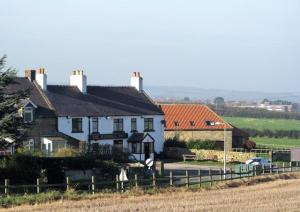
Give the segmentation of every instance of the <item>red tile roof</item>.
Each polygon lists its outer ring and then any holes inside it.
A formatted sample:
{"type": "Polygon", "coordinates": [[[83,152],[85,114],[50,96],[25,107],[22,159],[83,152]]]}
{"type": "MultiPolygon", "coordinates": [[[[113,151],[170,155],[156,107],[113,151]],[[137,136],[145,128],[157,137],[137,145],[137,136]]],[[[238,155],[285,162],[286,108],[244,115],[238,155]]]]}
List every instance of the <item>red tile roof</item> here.
{"type": "Polygon", "coordinates": [[[165,115],[165,119],[166,123],[165,130],[223,130],[225,125],[227,130],[231,130],[234,128],[226,122],[219,116],[207,106],[203,105],[195,104],[166,104],[161,106],[161,110],[162,109],[165,115]],[[215,123],[219,122],[220,123],[225,123],[220,125],[208,126],[206,121],[210,121],[215,123]]]}

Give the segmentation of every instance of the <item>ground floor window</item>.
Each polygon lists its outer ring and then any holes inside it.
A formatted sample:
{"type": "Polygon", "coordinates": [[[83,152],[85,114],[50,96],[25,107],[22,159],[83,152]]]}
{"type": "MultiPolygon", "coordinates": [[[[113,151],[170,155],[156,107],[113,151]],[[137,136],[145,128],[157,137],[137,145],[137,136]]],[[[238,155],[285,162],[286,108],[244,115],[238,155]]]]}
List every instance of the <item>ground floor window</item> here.
{"type": "Polygon", "coordinates": [[[129,144],[130,150],[130,152],[136,154],[141,154],[141,148],[142,144],[140,143],[131,143],[129,144]]]}
{"type": "Polygon", "coordinates": [[[30,139],[28,140],[23,142],[23,147],[29,150],[34,150],[34,139],[30,139]]]}
{"type": "Polygon", "coordinates": [[[58,151],[58,150],[67,148],[67,141],[62,139],[55,139],[55,138],[52,140],[53,139],[43,138],[42,147],[42,151],[47,154],[51,154],[58,151]]]}
{"type": "Polygon", "coordinates": [[[113,144],[115,149],[122,150],[123,150],[123,140],[114,140],[114,144],[113,144]]]}
{"type": "Polygon", "coordinates": [[[59,150],[59,149],[63,149],[66,148],[66,142],[58,141],[53,141],[52,144],[52,152],[55,152],[59,150]]]}

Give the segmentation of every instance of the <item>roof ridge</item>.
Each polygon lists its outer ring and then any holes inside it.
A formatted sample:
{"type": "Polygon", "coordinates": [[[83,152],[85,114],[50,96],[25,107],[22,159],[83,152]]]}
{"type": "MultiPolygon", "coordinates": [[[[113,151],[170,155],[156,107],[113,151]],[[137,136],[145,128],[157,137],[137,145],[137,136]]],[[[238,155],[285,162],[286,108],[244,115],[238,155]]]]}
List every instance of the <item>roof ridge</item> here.
{"type": "Polygon", "coordinates": [[[219,115],[209,107],[206,105],[205,106],[206,108],[217,116],[222,120],[225,125],[227,125],[228,128],[226,129],[233,129],[233,127],[219,115]]]}
{"type": "Polygon", "coordinates": [[[87,87],[109,87],[110,89],[110,87],[114,88],[114,87],[129,88],[133,88],[133,86],[119,85],[87,85],[87,87]]]}
{"type": "Polygon", "coordinates": [[[37,89],[39,93],[40,93],[42,97],[45,101],[47,105],[48,105],[51,110],[55,111],[55,110],[51,102],[45,94],[41,89],[39,85],[38,85],[36,81],[33,81],[33,83],[37,89]]]}
{"type": "Polygon", "coordinates": [[[165,105],[169,106],[167,105],[174,106],[203,106],[203,107],[207,106],[207,105],[199,103],[161,103],[158,105],[165,105]]]}

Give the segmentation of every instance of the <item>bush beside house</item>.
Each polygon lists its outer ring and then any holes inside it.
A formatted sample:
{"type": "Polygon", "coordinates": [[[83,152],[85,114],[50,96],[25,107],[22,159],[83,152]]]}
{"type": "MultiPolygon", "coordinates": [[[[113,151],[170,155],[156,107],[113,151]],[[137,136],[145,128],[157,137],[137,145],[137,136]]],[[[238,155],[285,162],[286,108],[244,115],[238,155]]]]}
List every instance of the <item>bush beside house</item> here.
{"type": "Polygon", "coordinates": [[[118,169],[117,165],[113,162],[97,160],[91,157],[43,157],[35,156],[24,154],[18,154],[8,157],[3,157],[0,161],[0,182],[4,182],[4,179],[10,179],[12,184],[32,184],[36,183],[36,178],[42,178],[44,183],[52,184],[59,183],[63,183],[65,180],[64,170],[79,170],[98,169],[103,176],[107,176],[112,178],[118,173],[118,169]]]}

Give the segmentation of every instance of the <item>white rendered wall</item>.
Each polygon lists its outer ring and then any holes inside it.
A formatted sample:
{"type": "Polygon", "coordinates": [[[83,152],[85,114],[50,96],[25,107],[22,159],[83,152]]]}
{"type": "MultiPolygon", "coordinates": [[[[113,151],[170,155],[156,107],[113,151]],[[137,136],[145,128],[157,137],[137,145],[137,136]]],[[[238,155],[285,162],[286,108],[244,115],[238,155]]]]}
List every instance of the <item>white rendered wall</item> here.
{"type": "MultiPolygon", "coordinates": [[[[124,132],[129,134],[129,138],[132,134],[131,129],[131,118],[137,118],[137,130],[140,134],[144,132],[144,118],[154,118],[153,122],[154,130],[153,132],[147,132],[155,139],[154,146],[154,150],[156,153],[160,153],[163,151],[164,137],[164,127],[162,123],[164,119],[164,115],[158,115],[152,116],[129,116],[107,117],[99,117],[98,120],[99,134],[113,134],[113,120],[116,118],[123,118],[123,124],[124,132]]],[[[75,138],[81,141],[88,141],[88,121],[89,121],[88,117],[83,117],[82,122],[82,127],[83,133],[72,133],[72,117],[63,117],[58,117],[58,130],[63,133],[75,138]]],[[[102,143],[106,144],[111,142],[113,145],[113,140],[100,140],[91,142],[96,142],[100,144],[102,143]]],[[[128,149],[128,144],[127,139],[123,139],[123,147],[128,149]]],[[[92,117],[90,120],[90,128],[92,131],[92,117]]],[[[81,118],[79,117],[73,117],[74,118],[81,118]]],[[[119,139],[114,139],[115,141],[119,139]]]]}

